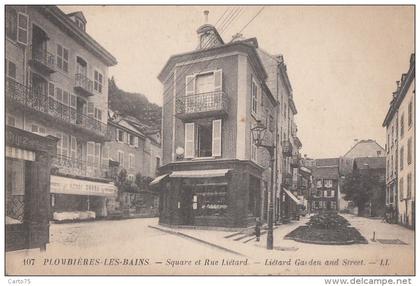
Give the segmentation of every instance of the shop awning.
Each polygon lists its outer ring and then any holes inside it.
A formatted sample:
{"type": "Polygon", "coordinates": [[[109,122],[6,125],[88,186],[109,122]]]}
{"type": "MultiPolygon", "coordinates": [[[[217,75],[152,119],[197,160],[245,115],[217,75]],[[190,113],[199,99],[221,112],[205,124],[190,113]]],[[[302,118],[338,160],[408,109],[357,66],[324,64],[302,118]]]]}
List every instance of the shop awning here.
{"type": "Polygon", "coordinates": [[[295,204],[304,204],[301,201],[288,190],[287,189],[283,188],[284,192],[294,201],[297,203],[295,204]]]}
{"type": "Polygon", "coordinates": [[[211,169],[209,170],[201,170],[181,171],[175,171],[170,174],[169,177],[174,178],[201,178],[218,177],[222,177],[226,175],[226,173],[231,169],[211,169]]]}
{"type": "Polygon", "coordinates": [[[170,175],[168,174],[170,173],[162,175],[161,175],[155,178],[154,179],[153,181],[149,183],[149,186],[152,187],[158,184],[165,178],[170,175]]]}
{"type": "Polygon", "coordinates": [[[35,161],[35,153],[32,151],[30,151],[14,147],[6,146],[6,157],[22,160],[31,161],[35,161]]]}
{"type": "Polygon", "coordinates": [[[51,175],[50,184],[50,193],[60,194],[77,195],[93,196],[116,197],[117,195],[117,189],[113,183],[104,183],[87,180],[83,180],[64,177],[51,175]]]}

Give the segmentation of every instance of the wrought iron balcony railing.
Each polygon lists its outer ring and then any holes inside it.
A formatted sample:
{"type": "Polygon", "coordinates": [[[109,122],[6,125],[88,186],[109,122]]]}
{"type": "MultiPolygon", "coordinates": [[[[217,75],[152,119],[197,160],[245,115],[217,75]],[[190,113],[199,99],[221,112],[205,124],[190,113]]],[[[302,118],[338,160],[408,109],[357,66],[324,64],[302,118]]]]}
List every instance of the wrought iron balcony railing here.
{"type": "Polygon", "coordinates": [[[190,118],[196,118],[217,115],[226,115],[228,111],[228,98],[226,94],[222,91],[213,91],[215,92],[210,92],[190,95],[186,96],[177,97],[176,102],[176,116],[181,119],[190,118]]]}
{"type": "Polygon", "coordinates": [[[62,155],[58,155],[52,158],[52,163],[53,171],[58,173],[68,175],[85,177],[104,178],[109,178],[110,171],[109,166],[104,163],[99,164],[94,162],[90,162],[62,155]]]}
{"type": "Polygon", "coordinates": [[[31,47],[31,53],[32,57],[30,63],[34,66],[39,69],[43,72],[50,73],[52,73],[56,71],[55,66],[55,56],[44,49],[40,49],[31,47]]]}
{"type": "Polygon", "coordinates": [[[92,96],[93,94],[93,81],[89,79],[86,75],[78,73],[78,74],[75,75],[75,90],[79,92],[82,95],[88,96],[92,96]]]}
{"type": "Polygon", "coordinates": [[[22,105],[33,110],[47,114],[63,122],[68,123],[83,129],[94,133],[95,135],[108,137],[109,133],[107,125],[96,119],[79,112],[74,108],[63,104],[41,92],[34,89],[30,89],[10,78],[6,78],[6,97],[11,100],[11,101],[22,105]]]}

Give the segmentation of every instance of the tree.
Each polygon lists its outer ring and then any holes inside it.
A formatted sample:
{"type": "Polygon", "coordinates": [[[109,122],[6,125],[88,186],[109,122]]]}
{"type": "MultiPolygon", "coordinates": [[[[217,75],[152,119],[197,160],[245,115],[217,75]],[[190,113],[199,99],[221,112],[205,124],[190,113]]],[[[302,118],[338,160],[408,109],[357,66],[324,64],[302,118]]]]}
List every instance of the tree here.
{"type": "MultiPolygon", "coordinates": [[[[358,214],[359,216],[363,215],[365,209],[368,204],[374,205],[378,205],[385,204],[385,191],[381,191],[385,189],[385,184],[381,177],[372,170],[368,169],[360,170],[358,168],[354,168],[352,173],[349,174],[344,180],[343,187],[344,199],[348,201],[353,201],[358,208],[358,214]]],[[[379,214],[372,213],[372,215],[377,215],[379,214]]]]}

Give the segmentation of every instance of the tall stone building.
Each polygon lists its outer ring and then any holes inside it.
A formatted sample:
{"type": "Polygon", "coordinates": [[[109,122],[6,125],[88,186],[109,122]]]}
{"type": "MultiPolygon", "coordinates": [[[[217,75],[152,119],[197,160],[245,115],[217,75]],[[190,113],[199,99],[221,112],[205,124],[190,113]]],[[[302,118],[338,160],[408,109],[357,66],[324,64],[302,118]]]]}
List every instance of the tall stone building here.
{"type": "Polygon", "coordinates": [[[415,89],[414,85],[415,81],[415,55],[412,53],[409,63],[409,68],[407,73],[402,74],[401,78],[397,83],[397,89],[393,94],[389,109],[384,120],[383,125],[386,129],[387,142],[386,149],[386,180],[387,184],[386,195],[386,203],[392,214],[394,221],[412,228],[415,226],[415,159],[414,155],[415,141],[415,89]]]}
{"type": "Polygon", "coordinates": [[[7,171],[14,175],[8,176],[7,201],[6,210],[11,224],[25,224],[28,219],[35,219],[34,216],[24,217],[27,209],[41,208],[47,212],[51,209],[50,217],[59,219],[60,213],[69,212],[81,219],[106,215],[106,197],[117,195],[115,188],[107,177],[108,165],[108,155],[102,147],[109,138],[107,122],[108,100],[108,67],[118,64],[116,59],[86,32],[87,21],[81,12],[66,14],[56,6],[6,6],[6,122],[8,129],[29,138],[36,137],[38,141],[45,141],[49,138],[54,138],[54,151],[44,169],[49,173],[50,167],[52,174],[41,177],[43,197],[35,200],[40,206],[30,206],[24,203],[31,191],[21,184],[27,179],[32,181],[31,188],[37,185],[37,176],[24,170],[39,156],[16,156],[17,152],[33,151],[28,146],[20,148],[25,151],[9,150],[6,155],[7,171]],[[17,203],[22,207],[16,208],[17,203]],[[24,212],[21,216],[17,212],[24,212]]]}

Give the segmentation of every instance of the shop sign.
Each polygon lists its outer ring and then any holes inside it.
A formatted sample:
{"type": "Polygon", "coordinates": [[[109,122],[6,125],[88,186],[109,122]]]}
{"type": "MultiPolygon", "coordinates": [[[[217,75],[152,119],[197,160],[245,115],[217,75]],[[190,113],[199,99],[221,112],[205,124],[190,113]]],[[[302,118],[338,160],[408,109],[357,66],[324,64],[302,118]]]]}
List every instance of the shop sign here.
{"type": "Polygon", "coordinates": [[[51,181],[50,192],[58,194],[84,195],[95,196],[110,196],[117,197],[117,190],[113,183],[104,183],[91,181],[87,180],[83,180],[75,179],[51,175],[51,181]]]}

